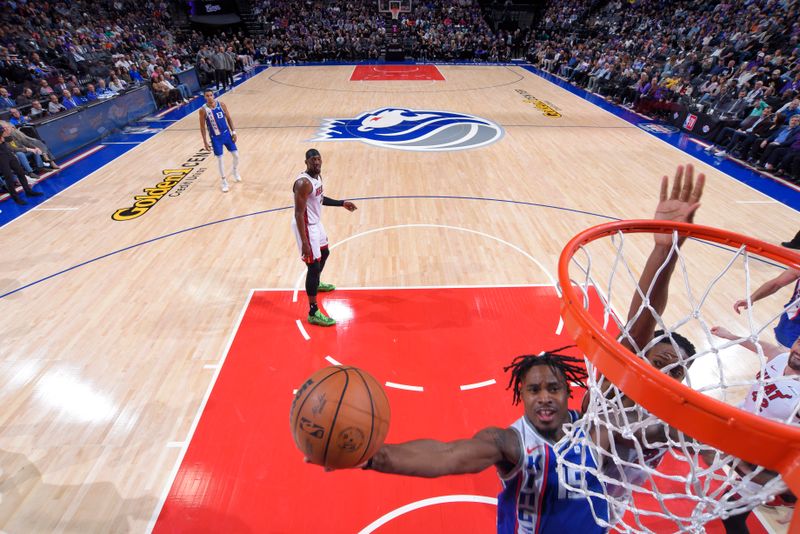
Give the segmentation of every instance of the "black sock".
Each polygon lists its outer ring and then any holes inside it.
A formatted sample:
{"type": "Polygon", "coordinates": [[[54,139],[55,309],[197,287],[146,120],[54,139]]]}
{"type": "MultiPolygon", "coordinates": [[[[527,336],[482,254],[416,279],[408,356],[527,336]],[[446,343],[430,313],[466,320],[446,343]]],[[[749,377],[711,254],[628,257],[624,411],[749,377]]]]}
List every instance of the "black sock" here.
{"type": "Polygon", "coordinates": [[[311,316],[315,315],[318,310],[318,306],[315,304],[310,304],[310,307],[309,316],[311,316]]]}

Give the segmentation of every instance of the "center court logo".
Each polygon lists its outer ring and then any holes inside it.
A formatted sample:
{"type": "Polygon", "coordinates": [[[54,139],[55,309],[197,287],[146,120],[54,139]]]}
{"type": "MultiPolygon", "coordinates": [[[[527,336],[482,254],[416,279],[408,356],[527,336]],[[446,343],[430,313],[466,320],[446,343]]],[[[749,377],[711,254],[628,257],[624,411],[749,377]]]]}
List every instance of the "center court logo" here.
{"type": "Polygon", "coordinates": [[[388,107],[361,114],[355,118],[325,119],[318,134],[312,141],[336,141],[355,140],[379,147],[413,151],[453,151],[481,147],[494,143],[502,137],[503,129],[494,122],[472,115],[453,112],[388,107]]]}

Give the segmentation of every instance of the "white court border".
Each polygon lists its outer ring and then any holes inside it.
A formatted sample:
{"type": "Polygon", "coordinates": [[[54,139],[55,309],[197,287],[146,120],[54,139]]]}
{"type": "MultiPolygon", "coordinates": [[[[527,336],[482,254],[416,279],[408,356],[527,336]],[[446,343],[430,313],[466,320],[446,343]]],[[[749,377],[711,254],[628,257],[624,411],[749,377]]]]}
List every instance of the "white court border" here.
{"type": "Polygon", "coordinates": [[[179,470],[208,401],[230,350],[236,334],[239,330],[243,318],[249,306],[255,291],[251,289],[240,311],[231,333],[226,347],[220,360],[219,360],[206,392],[198,408],[186,438],[181,442],[169,442],[166,447],[174,447],[174,443],[182,443],[181,450],[168,478],[168,481],[164,488],[145,531],[151,533],[162,510],[179,470]]]}
{"type": "Polygon", "coordinates": [[[385,524],[400,516],[415,510],[435,505],[451,503],[466,502],[486,504],[496,506],[498,501],[497,498],[477,495],[448,495],[444,496],[430,498],[414,502],[400,507],[390,512],[379,518],[358,532],[358,534],[370,534],[385,524]]]}

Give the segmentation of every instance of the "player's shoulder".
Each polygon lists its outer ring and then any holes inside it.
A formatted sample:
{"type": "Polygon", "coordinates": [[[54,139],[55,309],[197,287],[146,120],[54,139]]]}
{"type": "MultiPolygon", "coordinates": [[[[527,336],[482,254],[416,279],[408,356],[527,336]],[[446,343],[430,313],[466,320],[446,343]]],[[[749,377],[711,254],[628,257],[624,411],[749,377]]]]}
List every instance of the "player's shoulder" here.
{"type": "Polygon", "coordinates": [[[518,432],[519,432],[525,428],[525,419],[524,415],[513,422],[506,428],[511,429],[512,429],[518,432]]]}
{"type": "Polygon", "coordinates": [[[790,350],[785,350],[787,351],[782,351],[769,358],[767,365],[771,368],[773,372],[783,373],[788,363],[790,355],[790,350]]]}
{"type": "Polygon", "coordinates": [[[526,444],[526,446],[534,445],[538,446],[547,444],[547,440],[541,436],[534,426],[530,423],[524,415],[509,425],[508,430],[515,433],[520,441],[526,444]]]}
{"type": "Polygon", "coordinates": [[[314,177],[308,174],[308,173],[304,171],[300,173],[299,173],[295,181],[304,179],[310,181],[308,182],[313,184],[315,180],[317,181],[321,181],[321,176],[317,177],[314,177]]]}
{"type": "Polygon", "coordinates": [[[310,176],[305,173],[301,173],[294,179],[294,187],[301,186],[313,187],[312,181],[310,176]]]}

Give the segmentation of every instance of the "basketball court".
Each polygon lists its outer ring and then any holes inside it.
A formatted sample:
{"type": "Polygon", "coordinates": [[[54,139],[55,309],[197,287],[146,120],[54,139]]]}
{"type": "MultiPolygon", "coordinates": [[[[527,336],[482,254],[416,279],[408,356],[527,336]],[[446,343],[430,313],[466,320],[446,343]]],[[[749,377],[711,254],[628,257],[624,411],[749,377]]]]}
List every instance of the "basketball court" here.
{"type": "MultiPolygon", "coordinates": [[[[561,248],[578,231],[609,220],[652,217],[660,176],[689,161],[709,177],[697,222],[779,243],[794,234],[799,222],[790,191],[772,197],[708,164],[663,139],[520,66],[426,65],[407,68],[341,65],[268,68],[222,96],[236,123],[243,181],[222,194],[213,158],[202,150],[196,110],[183,117],[0,230],[6,254],[0,288],[0,308],[5,324],[0,360],[3,407],[0,428],[0,528],[6,532],[424,532],[492,532],[499,484],[493,473],[426,481],[358,471],[328,473],[305,463],[291,440],[288,417],[294,389],[317,368],[338,363],[364,368],[384,384],[393,411],[388,442],[419,438],[456,439],[490,425],[507,426],[523,412],[512,404],[503,368],[516,356],[572,344],[560,319],[555,273],[561,248]],[[357,212],[327,208],[322,216],[333,246],[323,279],[341,288],[319,300],[338,325],[328,330],[305,324],[304,272],[291,231],[293,179],[304,169],[303,153],[313,146],[322,152],[326,196],[354,200],[357,212]]],[[[731,297],[711,299],[711,312],[732,329],[744,323],[730,308],[745,289],[725,286],[731,297]]],[[[752,532],[786,532],[781,513],[765,510],[750,518],[752,532]]],[[[712,278],[717,260],[695,248],[698,278],[712,278]]],[[[756,306],[755,313],[765,319],[786,300],[777,295],[756,306]]],[[[730,373],[753,376],[755,362],[731,361],[730,373]]],[[[632,258],[644,261],[650,242],[631,240],[632,258]]],[[[759,284],[775,273],[772,266],[755,266],[751,278],[759,284]]],[[[709,368],[691,369],[699,382],[709,368]]],[[[707,531],[723,532],[716,521],[707,531]]]]}

